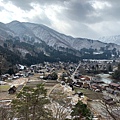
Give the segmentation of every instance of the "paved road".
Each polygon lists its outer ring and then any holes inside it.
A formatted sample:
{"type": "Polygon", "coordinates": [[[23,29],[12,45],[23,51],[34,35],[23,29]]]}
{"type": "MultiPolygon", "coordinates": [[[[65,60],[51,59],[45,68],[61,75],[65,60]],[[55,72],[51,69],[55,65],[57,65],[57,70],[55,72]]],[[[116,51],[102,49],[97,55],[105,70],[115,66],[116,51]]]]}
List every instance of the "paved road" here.
{"type": "Polygon", "coordinates": [[[74,72],[72,73],[71,78],[73,81],[73,82],[77,82],[77,81],[74,77],[74,76],[81,64],[81,63],[80,61],[74,72]]]}

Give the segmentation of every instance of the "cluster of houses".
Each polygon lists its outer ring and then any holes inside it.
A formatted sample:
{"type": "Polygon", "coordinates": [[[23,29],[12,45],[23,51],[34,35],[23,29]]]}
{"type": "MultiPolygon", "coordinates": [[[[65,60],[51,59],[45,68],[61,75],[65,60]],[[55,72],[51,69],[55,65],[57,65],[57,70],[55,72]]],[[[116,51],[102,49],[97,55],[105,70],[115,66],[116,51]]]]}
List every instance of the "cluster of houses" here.
{"type": "Polygon", "coordinates": [[[115,83],[111,83],[110,82],[109,87],[106,88],[106,90],[107,92],[112,94],[115,95],[120,95],[120,84],[115,83]]]}
{"type": "Polygon", "coordinates": [[[12,80],[17,79],[21,77],[29,77],[30,75],[34,75],[34,73],[40,73],[41,75],[48,72],[49,73],[50,73],[57,70],[61,69],[62,66],[57,63],[50,63],[46,62],[42,64],[41,62],[41,64],[33,65],[32,65],[29,67],[22,65],[18,64],[17,66],[16,64],[18,71],[18,72],[14,74],[11,75],[7,74],[1,75],[1,81],[12,80]]]}
{"type": "Polygon", "coordinates": [[[79,69],[83,68],[82,69],[81,73],[83,70],[83,73],[93,73],[98,72],[109,73],[110,72],[111,73],[116,67],[117,63],[115,61],[111,60],[83,60],[83,61],[79,69]]]}
{"type": "Polygon", "coordinates": [[[17,79],[21,77],[27,77],[31,75],[34,75],[34,73],[39,73],[41,79],[43,78],[52,79],[51,73],[53,73],[55,72],[63,69],[63,70],[68,72],[62,72],[62,77],[67,81],[74,86],[78,87],[82,87],[88,89],[90,89],[97,92],[101,92],[101,91],[105,90],[110,93],[113,94],[120,95],[120,85],[116,83],[106,84],[98,79],[94,79],[91,77],[85,75],[79,74],[81,73],[80,68],[84,68],[86,70],[92,69],[92,67],[93,65],[100,69],[105,67],[106,69],[107,65],[106,63],[108,62],[112,64],[113,61],[104,61],[100,62],[96,61],[90,61],[88,62],[84,61],[80,66],[76,72],[74,76],[74,79],[76,79],[76,82],[72,80],[69,79],[71,74],[74,72],[78,64],[74,63],[63,63],[65,62],[51,63],[45,62],[40,64],[34,65],[32,65],[29,67],[21,65],[17,65],[17,67],[19,70],[18,72],[13,75],[5,74],[1,76],[2,80],[3,81],[7,79],[8,80],[12,80],[17,79]],[[47,74],[47,78],[46,76],[47,74]]]}
{"type": "MultiPolygon", "coordinates": [[[[1,75],[1,79],[0,82],[1,86],[3,84],[7,84],[7,81],[12,81],[18,79],[22,77],[28,77],[35,74],[35,73],[39,73],[40,77],[40,78],[49,79],[47,80],[51,79],[51,80],[55,78],[54,74],[52,73],[56,73],[55,72],[63,69],[64,70],[70,70],[70,72],[73,72],[75,68],[78,65],[74,63],[68,63],[70,62],[66,63],[62,62],[55,63],[43,62],[45,63],[35,64],[37,65],[32,65],[29,67],[22,65],[19,64],[17,65],[16,66],[18,70],[17,70],[18,72],[14,74],[10,75],[11,74],[5,74],[1,75]]],[[[8,92],[11,93],[9,94],[14,93],[13,91],[16,91],[16,90],[11,87],[10,90],[10,91],[12,90],[12,92],[8,92]]]]}
{"type": "MultiPolygon", "coordinates": [[[[93,69],[92,66],[93,66],[97,67],[95,69],[103,70],[107,70],[109,66],[110,67],[113,69],[117,67],[116,66],[114,62],[112,61],[88,61],[90,62],[83,61],[85,62],[81,63],[79,67],[75,72],[74,77],[75,78],[72,78],[68,75],[70,74],[63,73],[64,79],[61,80],[65,81],[61,83],[64,84],[64,82],[67,82],[70,86],[72,89],[73,90],[74,90],[74,86],[77,87],[79,87],[92,90],[96,92],[103,92],[103,95],[106,95],[104,96],[103,97],[103,101],[106,103],[110,105],[115,104],[115,100],[114,98],[116,95],[119,99],[120,95],[120,84],[118,83],[105,83],[102,81],[101,81],[99,77],[93,76],[89,74],[88,73],[88,77],[84,71],[85,71],[89,70],[88,71],[93,69]],[[112,97],[108,96],[108,94],[104,94],[105,93],[109,93],[110,96],[110,93],[112,97]]],[[[71,70],[70,69],[69,67],[68,72],[69,73],[72,74],[74,71],[74,70],[75,69],[71,70]],[[71,71],[71,73],[69,72],[71,71]]],[[[110,75],[110,72],[109,73],[110,75]]]]}
{"type": "MultiPolygon", "coordinates": [[[[70,87],[71,87],[73,91],[75,86],[76,87],[88,89],[92,90],[96,92],[100,92],[105,91],[113,95],[115,95],[120,96],[120,84],[116,83],[105,84],[105,83],[98,78],[97,77],[93,77],[89,76],[91,74],[86,75],[86,74],[87,73],[83,74],[85,69],[85,71],[87,71],[95,69],[95,70],[99,69],[100,70],[107,70],[109,65],[111,65],[113,69],[113,65],[114,67],[113,61],[101,61],[103,62],[97,61],[84,61],[80,66],[76,72],[75,73],[76,67],[77,69],[78,64],[74,63],[63,63],[65,62],[51,63],[45,62],[40,64],[34,65],[32,65],[29,67],[21,65],[17,65],[18,71],[18,72],[13,75],[5,74],[1,76],[2,82],[3,80],[6,84],[6,80],[15,80],[21,77],[28,77],[35,74],[36,73],[38,73],[40,77],[38,78],[43,79],[45,79],[46,77],[47,80],[52,79],[52,73],[55,73],[56,71],[57,75],[59,71],[63,70],[63,71],[60,75],[60,77],[58,74],[58,80],[61,79],[60,81],[62,81],[61,83],[63,84],[68,83],[70,87]],[[75,78],[71,78],[71,75],[75,72],[74,77],[75,78]]],[[[114,99],[109,96],[103,96],[103,100],[105,103],[110,105],[115,103],[114,99]]],[[[17,90],[16,86],[12,86],[8,91],[9,94],[14,94],[17,90]]],[[[80,92],[81,93],[77,93],[79,97],[80,97],[84,94],[80,92]]]]}
{"type": "Polygon", "coordinates": [[[74,78],[78,80],[77,81],[76,84],[80,85],[79,84],[81,85],[78,87],[89,88],[92,90],[96,91],[97,90],[101,91],[101,92],[105,90],[109,93],[113,94],[114,95],[120,95],[120,84],[118,83],[111,83],[107,84],[100,80],[99,78],[95,77],[91,77],[80,75],[79,77],[77,76],[76,78],[76,73],[74,77],[74,78]]]}

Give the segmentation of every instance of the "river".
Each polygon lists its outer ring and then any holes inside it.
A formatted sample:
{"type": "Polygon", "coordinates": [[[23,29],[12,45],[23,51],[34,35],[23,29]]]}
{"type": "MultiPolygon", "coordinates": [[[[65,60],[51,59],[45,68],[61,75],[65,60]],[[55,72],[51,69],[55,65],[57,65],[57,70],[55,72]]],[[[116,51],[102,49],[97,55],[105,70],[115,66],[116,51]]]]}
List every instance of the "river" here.
{"type": "Polygon", "coordinates": [[[109,84],[114,81],[115,82],[117,82],[112,79],[108,77],[110,77],[110,75],[108,74],[99,74],[96,76],[100,76],[100,80],[107,84],[109,84]]]}

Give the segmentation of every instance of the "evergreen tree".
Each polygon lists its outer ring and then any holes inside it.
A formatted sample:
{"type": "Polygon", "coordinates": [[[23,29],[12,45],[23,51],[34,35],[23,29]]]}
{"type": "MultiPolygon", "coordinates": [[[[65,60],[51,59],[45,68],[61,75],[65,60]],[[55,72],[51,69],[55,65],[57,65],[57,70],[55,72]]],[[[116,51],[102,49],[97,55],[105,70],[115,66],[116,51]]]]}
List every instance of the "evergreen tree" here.
{"type": "Polygon", "coordinates": [[[49,101],[46,96],[46,88],[45,90],[43,84],[40,84],[38,85],[34,88],[28,87],[24,87],[22,91],[18,94],[16,99],[12,101],[12,108],[15,114],[15,117],[20,119],[21,120],[46,120],[51,118],[51,111],[44,106],[50,103],[49,102],[49,101]]]}
{"type": "Polygon", "coordinates": [[[52,80],[57,80],[58,78],[58,76],[56,72],[54,72],[50,75],[52,76],[52,80]]]}
{"type": "Polygon", "coordinates": [[[75,118],[72,120],[83,120],[81,119],[85,118],[85,120],[92,120],[92,115],[89,109],[85,103],[84,105],[81,101],[77,101],[79,102],[73,107],[75,108],[72,108],[72,111],[71,116],[75,118]]]}

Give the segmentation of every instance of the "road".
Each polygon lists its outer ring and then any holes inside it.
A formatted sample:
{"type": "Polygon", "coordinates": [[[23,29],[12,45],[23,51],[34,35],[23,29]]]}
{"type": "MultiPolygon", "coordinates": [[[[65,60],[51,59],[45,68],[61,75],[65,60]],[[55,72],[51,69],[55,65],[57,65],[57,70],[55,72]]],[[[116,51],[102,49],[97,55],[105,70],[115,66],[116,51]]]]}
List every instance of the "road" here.
{"type": "Polygon", "coordinates": [[[72,73],[71,78],[73,81],[73,82],[77,82],[77,81],[74,77],[74,76],[81,64],[81,63],[80,61],[74,72],[72,73]]]}

